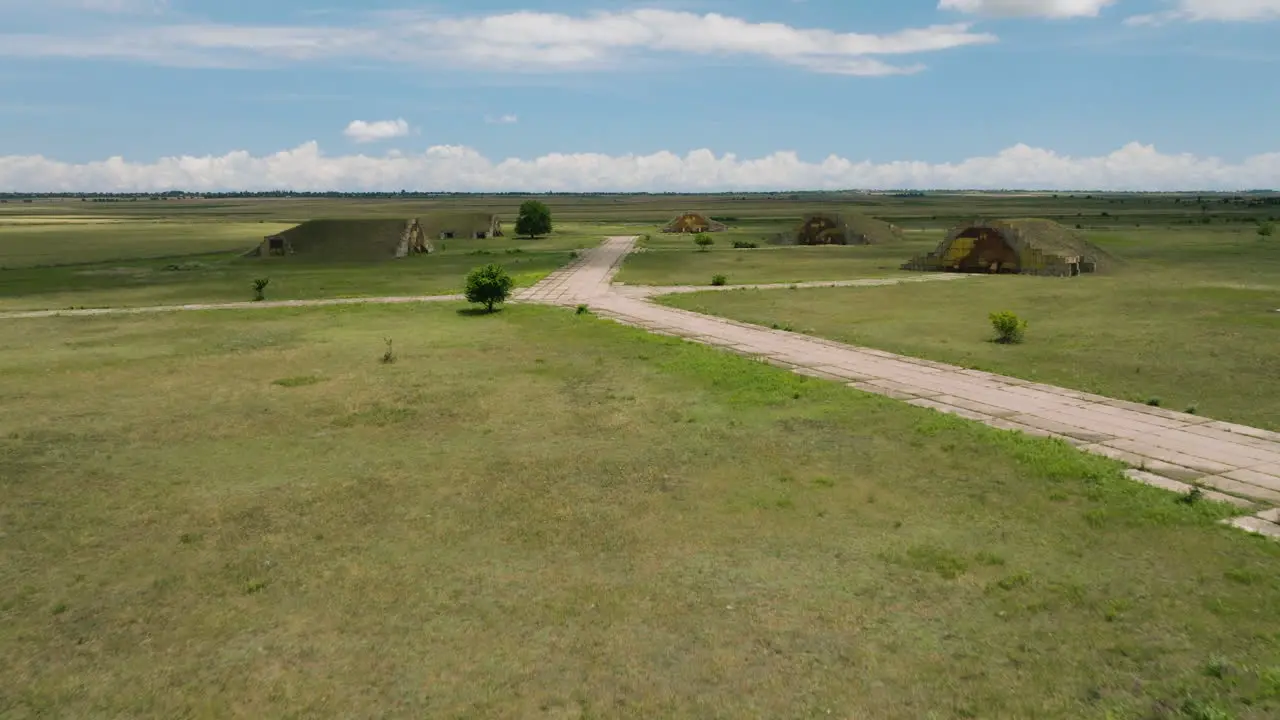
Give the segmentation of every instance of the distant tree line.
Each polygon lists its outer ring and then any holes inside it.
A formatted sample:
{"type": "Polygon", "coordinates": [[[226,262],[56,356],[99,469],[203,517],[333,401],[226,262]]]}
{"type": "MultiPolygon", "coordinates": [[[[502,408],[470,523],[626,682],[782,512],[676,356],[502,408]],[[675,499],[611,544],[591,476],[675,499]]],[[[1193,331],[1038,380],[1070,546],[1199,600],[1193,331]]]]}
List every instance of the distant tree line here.
{"type": "Polygon", "coordinates": [[[715,198],[726,200],[748,200],[764,198],[820,198],[848,194],[868,194],[860,191],[746,192],[724,193],[684,192],[532,192],[524,191],[486,192],[396,191],[254,191],[193,192],[172,190],[164,192],[57,192],[35,193],[0,192],[0,199],[83,199],[106,198],[233,199],[255,198],[382,199],[421,199],[487,197],[577,197],[610,198],[655,197],[684,197],[715,198]]]}
{"type": "MultiPolygon", "coordinates": [[[[0,202],[55,199],[69,199],[90,202],[113,202],[147,200],[250,199],[437,199],[491,197],[527,198],[531,197],[621,199],[643,197],[696,197],[727,201],[774,200],[838,201],[853,196],[885,195],[902,198],[922,198],[934,195],[950,196],[966,190],[934,191],[893,189],[873,192],[858,190],[708,193],[680,192],[438,192],[412,191],[360,192],[328,191],[318,192],[277,190],[269,191],[193,192],[181,191],[116,193],[104,192],[62,192],[32,193],[0,192],[0,202]]],[[[1280,191],[1259,189],[1233,193],[1209,193],[1205,194],[1141,192],[1123,193],[1099,193],[1083,195],[1084,200],[1105,200],[1112,203],[1123,203],[1125,198],[1140,198],[1147,202],[1154,198],[1172,198],[1175,204],[1204,204],[1212,202],[1250,206],[1280,206],[1280,191]]],[[[982,190],[989,195],[1014,194],[1024,191],[1009,190],[1005,191],[982,190]]],[[[1065,196],[1073,200],[1079,199],[1083,192],[1079,192],[1065,196]]]]}

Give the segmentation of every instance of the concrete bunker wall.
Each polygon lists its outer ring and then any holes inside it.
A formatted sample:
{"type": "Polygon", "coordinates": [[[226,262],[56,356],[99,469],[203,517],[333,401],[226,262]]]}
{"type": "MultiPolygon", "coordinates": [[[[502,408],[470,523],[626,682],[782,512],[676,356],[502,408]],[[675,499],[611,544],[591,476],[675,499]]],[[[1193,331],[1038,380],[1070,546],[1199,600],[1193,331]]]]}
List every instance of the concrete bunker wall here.
{"type": "Polygon", "coordinates": [[[413,254],[428,254],[434,251],[434,247],[427,236],[418,219],[412,219],[407,222],[396,253],[397,259],[413,254]]]}
{"type": "Polygon", "coordinates": [[[438,218],[428,217],[427,223],[431,228],[431,233],[437,240],[462,239],[483,239],[500,237],[504,235],[501,222],[497,215],[484,215],[471,214],[467,215],[438,218]]]}

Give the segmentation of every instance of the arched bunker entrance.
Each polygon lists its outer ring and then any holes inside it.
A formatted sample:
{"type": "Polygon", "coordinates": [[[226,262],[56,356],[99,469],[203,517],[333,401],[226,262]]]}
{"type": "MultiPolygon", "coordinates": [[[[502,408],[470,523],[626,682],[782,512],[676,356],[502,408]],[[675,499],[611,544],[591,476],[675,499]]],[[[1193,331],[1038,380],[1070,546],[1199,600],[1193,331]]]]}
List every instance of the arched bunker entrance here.
{"type": "Polygon", "coordinates": [[[810,217],[805,220],[797,234],[798,243],[804,245],[844,245],[847,241],[844,231],[838,218],[820,215],[810,217]]]}
{"type": "Polygon", "coordinates": [[[726,230],[727,226],[701,213],[688,212],[682,214],[674,219],[663,229],[663,233],[689,233],[720,232],[726,230]]]}
{"type": "Polygon", "coordinates": [[[975,222],[959,226],[950,231],[934,251],[913,258],[902,266],[905,270],[978,273],[999,273],[1067,277],[1099,271],[1100,265],[1111,260],[1105,252],[1091,243],[1081,234],[1051,220],[1027,219],[975,222]]]}
{"type": "Polygon", "coordinates": [[[1017,273],[1021,271],[1018,253],[999,230],[989,227],[975,226],[964,229],[956,236],[949,249],[948,255],[951,262],[947,263],[949,269],[960,272],[981,273],[1017,273]]]}

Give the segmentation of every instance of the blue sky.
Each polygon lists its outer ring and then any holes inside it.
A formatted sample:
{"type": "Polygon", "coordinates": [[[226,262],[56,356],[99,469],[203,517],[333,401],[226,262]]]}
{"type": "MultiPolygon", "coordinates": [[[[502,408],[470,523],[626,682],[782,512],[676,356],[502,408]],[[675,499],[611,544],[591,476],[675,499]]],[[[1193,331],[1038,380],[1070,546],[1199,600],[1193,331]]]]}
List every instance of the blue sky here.
{"type": "Polygon", "coordinates": [[[557,0],[434,2],[257,0],[0,0],[0,190],[225,188],[686,189],[889,186],[1198,189],[1280,186],[1280,81],[1280,0],[660,0],[654,3],[557,0]]]}

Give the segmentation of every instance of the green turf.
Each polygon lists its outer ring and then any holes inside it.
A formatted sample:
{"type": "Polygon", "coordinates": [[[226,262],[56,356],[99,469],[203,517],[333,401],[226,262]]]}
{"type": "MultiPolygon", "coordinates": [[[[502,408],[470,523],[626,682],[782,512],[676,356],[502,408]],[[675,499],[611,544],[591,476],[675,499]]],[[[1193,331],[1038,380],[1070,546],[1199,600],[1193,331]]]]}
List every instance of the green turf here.
{"type": "Polygon", "coordinates": [[[0,717],[748,717],[1273,718],[1280,709],[1280,546],[1216,524],[1224,511],[1126,481],[1115,464],[1052,441],[1011,434],[793,374],[729,354],[549,308],[518,306],[490,316],[462,317],[452,305],[173,314],[128,318],[69,318],[0,323],[0,644],[0,717]],[[386,337],[394,340],[396,363],[381,363],[386,337]]]}
{"type": "MultiPolygon", "coordinates": [[[[770,246],[778,234],[794,228],[798,224],[798,220],[783,220],[771,218],[764,218],[746,221],[739,220],[723,231],[707,233],[714,241],[713,248],[725,249],[732,248],[734,241],[753,243],[762,248],[770,246]]],[[[637,232],[641,237],[636,246],[654,251],[663,250],[692,251],[697,250],[695,243],[696,234],[686,233],[662,233],[658,227],[644,227],[637,232]]]]}
{"type": "MultiPolygon", "coordinates": [[[[723,220],[733,229],[759,223],[795,228],[804,214],[828,211],[860,212],[908,228],[944,228],[982,218],[1045,218],[1093,229],[1173,224],[1218,227],[1254,222],[1258,218],[1280,219],[1280,202],[1273,196],[1250,194],[930,193],[922,197],[885,194],[814,192],[698,195],[573,195],[543,196],[558,222],[620,222],[641,224],[651,231],[663,226],[682,209],[692,208],[723,220]]],[[[0,202],[0,223],[6,215],[63,215],[193,220],[298,222],[321,217],[415,218],[436,211],[498,213],[510,226],[524,197],[511,195],[459,195],[429,199],[299,198],[217,198],[107,203],[80,202],[74,199],[37,201],[33,204],[0,202]]]]}
{"type": "Polygon", "coordinates": [[[730,284],[781,283],[839,280],[900,275],[907,275],[899,267],[915,253],[934,248],[938,239],[913,232],[914,239],[891,245],[852,246],[788,247],[765,246],[755,249],[735,249],[717,239],[717,245],[707,252],[698,251],[689,238],[687,247],[650,249],[628,257],[616,279],[620,282],[638,285],[710,285],[713,275],[724,274],[730,284]]]}
{"type": "MultiPolygon", "coordinates": [[[[268,277],[267,299],[282,300],[337,297],[453,294],[461,291],[468,270],[493,261],[507,267],[520,287],[531,285],[568,261],[573,250],[595,246],[606,233],[625,232],[625,228],[602,224],[568,223],[552,235],[536,239],[514,237],[436,240],[436,254],[367,262],[333,262],[296,255],[285,258],[241,258],[239,252],[197,256],[181,253],[189,241],[181,236],[156,234],[146,249],[164,259],[138,260],[134,244],[111,245],[111,240],[60,258],[63,264],[55,267],[25,267],[0,271],[0,310],[59,309],[74,307],[111,307],[242,301],[252,298],[252,280],[268,277]],[[76,265],[68,264],[82,258],[96,260],[114,249],[120,259],[76,265]]],[[[1,249],[0,265],[27,255],[29,244],[41,240],[29,227],[11,234],[25,238],[1,249]]],[[[69,224],[59,231],[59,243],[68,244],[87,226],[69,224]]],[[[95,241],[103,226],[89,226],[89,241],[95,241]]],[[[230,241],[209,237],[209,243],[230,241]]],[[[253,223],[254,228],[271,227],[253,223]]]]}
{"type": "Polygon", "coordinates": [[[645,228],[636,244],[640,251],[628,257],[617,277],[618,282],[637,285],[710,285],[714,276],[724,274],[729,284],[782,283],[839,280],[900,275],[900,266],[914,254],[933,249],[941,237],[941,232],[915,230],[905,233],[904,240],[872,246],[840,246],[806,247],[782,246],[776,243],[778,234],[792,236],[800,223],[799,215],[793,218],[779,217],[730,217],[729,230],[710,234],[715,244],[704,252],[694,244],[695,235],[659,233],[656,228],[645,228]],[[755,243],[756,248],[734,248],[734,242],[755,243]]]}
{"type": "Polygon", "coordinates": [[[87,219],[77,216],[71,218],[0,215],[0,273],[8,269],[202,254],[206,253],[243,251],[255,246],[266,236],[287,229],[289,225],[276,223],[206,221],[198,222],[166,222],[123,219],[106,222],[87,219]]]}
{"type": "Polygon", "coordinates": [[[1280,291],[1280,245],[1244,231],[1133,230],[1122,234],[1100,233],[1093,238],[1125,263],[1116,273],[1068,279],[1006,276],[892,287],[755,292],[710,293],[666,298],[663,302],[768,326],[775,325],[837,340],[1141,402],[1156,401],[1173,410],[1192,410],[1212,417],[1280,430],[1280,291]],[[1029,321],[1025,344],[1013,346],[993,344],[988,314],[1007,309],[1029,321]]]}
{"type": "Polygon", "coordinates": [[[254,279],[270,278],[265,294],[268,300],[456,294],[462,291],[466,274],[475,267],[492,262],[505,266],[519,287],[531,286],[570,259],[567,251],[479,254],[462,253],[421,256],[378,263],[345,263],[263,262],[224,257],[199,257],[173,261],[136,262],[98,266],[10,271],[0,289],[0,310],[19,310],[141,306],[245,301],[252,299],[254,279]]]}
{"type": "MultiPolygon", "coordinates": [[[[1186,502],[1121,478],[1118,466],[1050,441],[1007,434],[719,353],[549,309],[515,306],[493,316],[461,316],[454,305],[8,321],[0,330],[0,641],[0,717],[817,717],[1274,718],[1280,711],[1278,546],[1216,525],[1225,508],[1186,502]]],[[[826,280],[890,273],[953,225],[979,217],[1048,217],[1085,228],[1100,245],[1129,261],[1120,276],[1063,280],[1018,278],[861,291],[733,293],[688,302],[835,334],[855,331],[919,343],[920,352],[984,355],[1040,373],[1068,373],[1066,358],[1083,358],[1087,383],[1123,379],[1113,365],[1154,380],[1117,392],[1274,427],[1275,361],[1267,352],[1277,298],[1275,246],[1252,239],[1251,223],[1280,211],[1245,197],[794,194],[739,196],[549,196],[560,232],[541,241],[446,241],[441,254],[395,263],[323,265],[233,258],[268,232],[316,217],[409,218],[441,210],[500,213],[510,229],[519,196],[368,200],[332,198],[0,203],[0,268],[61,263],[69,267],[0,270],[0,307],[11,309],[249,299],[253,277],[270,276],[269,299],[454,292],[474,264],[507,262],[526,285],[605,235],[650,233],[685,206],[730,219],[711,253],[696,253],[690,237],[653,235],[621,279],[654,284],[826,280]],[[732,238],[765,238],[810,212],[851,206],[909,229],[901,247],[730,250],[732,238]],[[995,349],[984,317],[998,303],[1031,318],[1027,345],[995,349]]]]}

